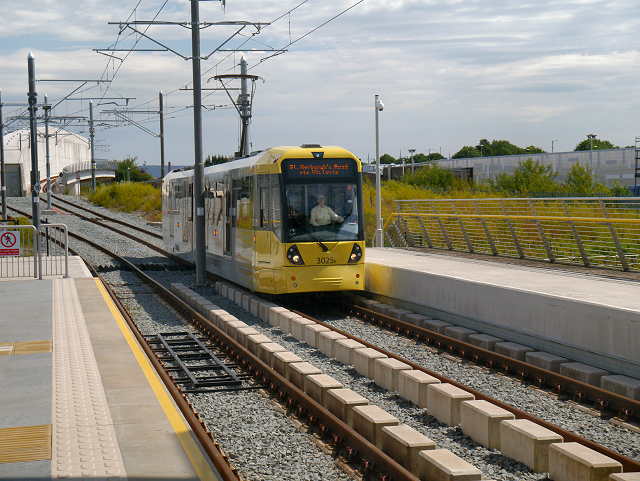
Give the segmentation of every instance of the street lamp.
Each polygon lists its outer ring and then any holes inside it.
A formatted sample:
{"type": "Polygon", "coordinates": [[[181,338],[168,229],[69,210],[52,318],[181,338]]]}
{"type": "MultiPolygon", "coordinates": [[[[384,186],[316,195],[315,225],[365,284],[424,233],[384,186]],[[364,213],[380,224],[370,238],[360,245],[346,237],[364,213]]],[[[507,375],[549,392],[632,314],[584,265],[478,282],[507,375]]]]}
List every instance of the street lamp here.
{"type": "Polygon", "coordinates": [[[587,138],[590,139],[590,158],[589,162],[590,166],[590,169],[593,170],[592,158],[593,144],[593,139],[596,138],[596,134],[587,134],[587,138]]]}
{"type": "Polygon", "coordinates": [[[379,100],[379,96],[375,94],[375,101],[374,105],[375,115],[375,126],[376,148],[376,220],[377,226],[374,239],[374,247],[383,247],[383,228],[381,212],[381,189],[380,166],[379,141],[379,130],[378,111],[382,111],[385,105],[379,100]]]}
{"type": "Polygon", "coordinates": [[[417,149],[408,149],[409,153],[410,153],[411,163],[411,169],[412,175],[414,172],[414,167],[415,169],[414,162],[413,156],[416,150],[417,149]]]}
{"type": "Polygon", "coordinates": [[[560,141],[556,139],[557,140],[552,140],[552,154],[554,151],[554,142],[560,141]]]}

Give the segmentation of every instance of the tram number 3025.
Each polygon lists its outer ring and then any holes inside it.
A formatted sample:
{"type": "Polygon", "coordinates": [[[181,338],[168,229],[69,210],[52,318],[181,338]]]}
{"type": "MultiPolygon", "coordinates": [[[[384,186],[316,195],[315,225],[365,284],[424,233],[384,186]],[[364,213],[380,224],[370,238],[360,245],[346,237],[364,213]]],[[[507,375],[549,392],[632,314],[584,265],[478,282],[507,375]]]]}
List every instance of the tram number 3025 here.
{"type": "Polygon", "coordinates": [[[321,257],[317,258],[317,263],[320,264],[335,264],[336,262],[335,258],[331,257],[321,257]]]}

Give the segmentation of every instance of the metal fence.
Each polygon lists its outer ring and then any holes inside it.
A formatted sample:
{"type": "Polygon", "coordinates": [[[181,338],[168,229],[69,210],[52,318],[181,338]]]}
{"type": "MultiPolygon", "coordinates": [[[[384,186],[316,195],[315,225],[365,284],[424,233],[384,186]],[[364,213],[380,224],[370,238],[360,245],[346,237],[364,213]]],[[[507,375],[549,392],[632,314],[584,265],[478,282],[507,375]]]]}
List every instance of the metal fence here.
{"type": "Polygon", "coordinates": [[[0,226],[0,274],[0,278],[9,278],[30,277],[41,279],[45,276],[57,276],[61,275],[66,278],[69,274],[68,251],[68,237],[67,226],[63,224],[41,224],[39,231],[32,225],[16,225],[0,226]]]}
{"type": "Polygon", "coordinates": [[[615,268],[625,270],[640,270],[640,198],[550,198],[520,199],[506,198],[502,199],[412,200],[395,202],[396,210],[385,223],[384,231],[386,240],[392,247],[427,247],[511,257],[546,260],[553,262],[615,268]]]}

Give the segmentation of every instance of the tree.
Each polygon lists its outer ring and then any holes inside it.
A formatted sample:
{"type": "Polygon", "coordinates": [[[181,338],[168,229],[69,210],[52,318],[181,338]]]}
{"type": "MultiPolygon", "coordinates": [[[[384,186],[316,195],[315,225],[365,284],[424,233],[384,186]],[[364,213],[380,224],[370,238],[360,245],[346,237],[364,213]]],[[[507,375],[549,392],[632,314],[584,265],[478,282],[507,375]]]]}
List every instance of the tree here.
{"type": "MultiPolygon", "coordinates": [[[[610,142],[606,140],[602,140],[595,138],[593,140],[593,150],[612,149],[620,147],[615,146],[610,142]]],[[[591,139],[586,139],[576,145],[575,151],[586,151],[591,150],[591,139]]]]}
{"type": "Polygon", "coordinates": [[[608,194],[611,190],[597,180],[597,176],[586,162],[583,166],[578,163],[574,163],[566,176],[566,180],[563,184],[569,194],[572,194],[588,196],[600,196],[608,194]]]}
{"type": "Polygon", "coordinates": [[[515,155],[533,153],[546,153],[543,149],[531,145],[524,148],[519,147],[505,140],[493,140],[490,142],[486,139],[481,139],[478,145],[474,146],[465,146],[458,152],[451,157],[455,158],[486,157],[515,155]]]}
{"type": "Polygon", "coordinates": [[[212,156],[210,155],[206,157],[204,164],[205,167],[213,165],[216,165],[228,162],[234,159],[232,157],[228,157],[221,155],[217,154],[219,155],[212,156]]]}
{"type": "Polygon", "coordinates": [[[418,153],[413,156],[413,159],[414,163],[419,163],[426,162],[431,159],[424,154],[425,153],[418,153]]]}
{"type": "Polygon", "coordinates": [[[487,182],[490,187],[500,190],[504,190],[521,194],[525,194],[535,192],[550,192],[557,191],[559,186],[555,179],[558,174],[554,172],[551,165],[543,165],[539,162],[528,158],[520,162],[515,171],[511,174],[503,172],[495,175],[493,179],[489,179],[487,182]]]}
{"type": "Polygon", "coordinates": [[[151,180],[153,179],[152,175],[142,171],[136,164],[137,162],[137,156],[132,158],[128,157],[121,161],[116,161],[118,164],[118,169],[115,178],[116,181],[125,181],[129,179],[133,182],[138,182],[151,180]]]}
{"type": "Polygon", "coordinates": [[[546,153],[548,152],[540,148],[531,145],[529,146],[524,148],[525,153],[546,153]]]}
{"type": "Polygon", "coordinates": [[[428,160],[438,160],[446,158],[440,154],[441,153],[435,152],[429,154],[428,160]]]}
{"type": "Polygon", "coordinates": [[[384,154],[380,156],[380,163],[383,164],[394,164],[397,162],[395,158],[388,154],[384,154]]]}
{"type": "Polygon", "coordinates": [[[464,184],[461,179],[455,176],[452,170],[436,162],[430,162],[426,165],[421,167],[412,174],[408,173],[402,177],[401,182],[412,185],[419,186],[424,186],[439,189],[447,189],[453,187],[460,187],[464,184]]]}
{"type": "Polygon", "coordinates": [[[479,157],[480,155],[479,151],[474,147],[472,146],[465,146],[452,156],[452,158],[456,159],[457,158],[462,158],[479,157]]]}

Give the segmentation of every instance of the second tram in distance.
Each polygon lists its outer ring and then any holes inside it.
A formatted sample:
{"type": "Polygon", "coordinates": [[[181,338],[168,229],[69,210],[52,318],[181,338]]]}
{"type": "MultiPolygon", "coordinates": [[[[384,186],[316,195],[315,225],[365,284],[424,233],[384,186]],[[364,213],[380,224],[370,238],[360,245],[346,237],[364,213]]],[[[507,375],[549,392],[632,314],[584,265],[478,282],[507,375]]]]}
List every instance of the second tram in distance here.
{"type": "MultiPolygon", "coordinates": [[[[304,145],[300,147],[275,147],[243,159],[204,168],[206,194],[205,201],[207,270],[257,292],[275,294],[364,289],[364,223],[362,201],[361,163],[353,154],[339,147],[322,147],[318,145],[304,145]]],[[[163,236],[166,249],[189,260],[194,260],[193,242],[195,235],[194,221],[193,170],[171,172],[165,178],[162,186],[163,236]]]]}

